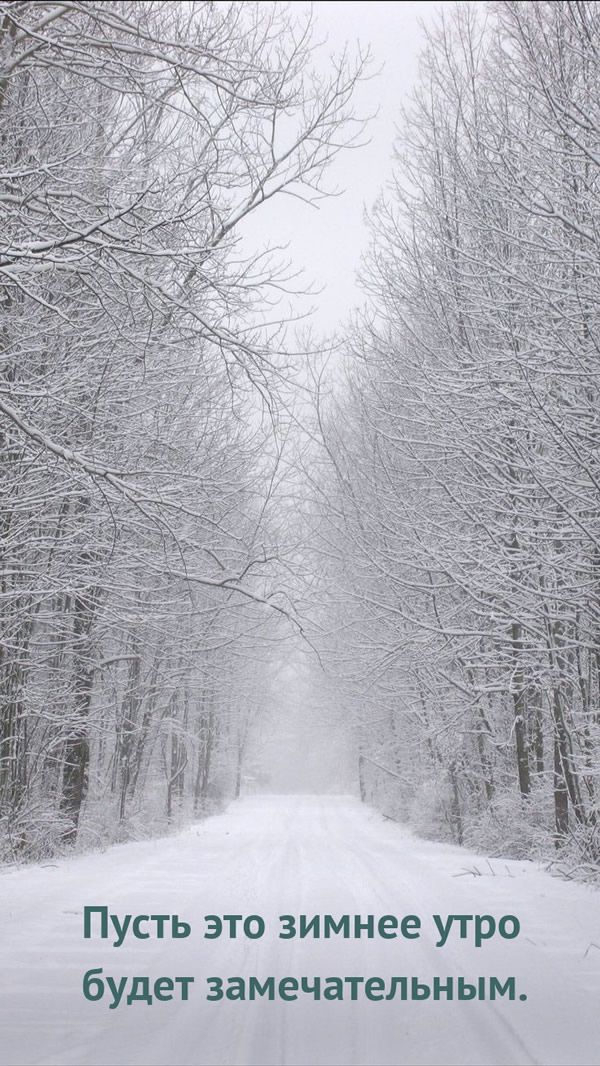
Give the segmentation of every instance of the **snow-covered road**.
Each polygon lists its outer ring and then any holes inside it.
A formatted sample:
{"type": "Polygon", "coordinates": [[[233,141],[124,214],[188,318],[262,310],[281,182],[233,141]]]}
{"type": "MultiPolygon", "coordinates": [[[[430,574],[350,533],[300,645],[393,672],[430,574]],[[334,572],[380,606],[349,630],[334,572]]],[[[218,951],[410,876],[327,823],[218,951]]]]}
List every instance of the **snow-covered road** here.
{"type": "Polygon", "coordinates": [[[176,837],[110,848],[107,852],[42,866],[3,872],[0,876],[0,1063],[7,1064],[169,1064],[411,1064],[600,1064],[600,894],[590,888],[554,879],[528,862],[487,861],[458,848],[424,842],[349,797],[251,797],[176,837]],[[206,976],[308,977],[416,975],[426,981],[435,976],[515,976],[528,1001],[473,1002],[323,1001],[304,995],[297,1001],[205,1001],[206,976]],[[277,939],[278,914],[420,914],[424,929],[420,939],[277,939]],[[140,1003],[109,1010],[107,1001],[87,1002],[80,991],[83,972],[97,966],[114,975],[195,976],[188,1002],[140,1003]],[[194,927],[189,939],[126,939],[122,946],[82,937],[84,905],[107,905],[114,914],[177,913],[194,927]],[[523,926],[518,940],[493,938],[479,948],[453,937],[438,949],[431,914],[517,914],[523,926]],[[268,930],[260,940],[203,939],[204,914],[263,914],[268,930]]]}

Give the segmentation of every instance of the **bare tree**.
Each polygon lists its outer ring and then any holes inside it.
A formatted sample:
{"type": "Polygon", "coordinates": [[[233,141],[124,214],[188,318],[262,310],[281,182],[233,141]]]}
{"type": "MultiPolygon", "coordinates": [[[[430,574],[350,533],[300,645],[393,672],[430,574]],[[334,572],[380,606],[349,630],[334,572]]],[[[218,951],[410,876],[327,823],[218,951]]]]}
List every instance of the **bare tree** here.
{"type": "Polygon", "coordinates": [[[228,719],[244,701],[232,686],[257,688],[249,660],[258,641],[294,611],[277,586],[276,562],[284,553],[272,518],[282,416],[281,392],[294,370],[283,349],[281,323],[269,328],[260,323],[284,279],[261,252],[244,251],[239,239],[242,220],[282,194],[319,197],[330,160],[360,133],[349,103],[363,64],[342,61],[322,80],[311,69],[310,25],[275,3],[60,3],[0,3],[0,109],[2,236],[0,241],[2,506],[1,520],[0,811],[14,851],[35,854],[74,839],[83,826],[92,839],[158,822],[235,790],[240,740],[228,719]]]}

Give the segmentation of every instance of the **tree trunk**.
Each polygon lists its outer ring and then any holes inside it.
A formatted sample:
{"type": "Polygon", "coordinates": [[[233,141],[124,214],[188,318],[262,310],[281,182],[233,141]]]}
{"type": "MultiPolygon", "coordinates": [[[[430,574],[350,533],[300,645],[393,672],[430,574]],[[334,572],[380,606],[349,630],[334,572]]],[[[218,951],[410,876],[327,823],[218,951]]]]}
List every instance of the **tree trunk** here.
{"type": "Polygon", "coordinates": [[[529,797],[531,787],[526,724],[526,695],[523,672],[520,660],[522,652],[522,633],[520,624],[516,622],[512,624],[511,636],[513,657],[516,663],[513,684],[514,729],[519,788],[522,798],[529,797]]]}
{"type": "Polygon", "coordinates": [[[88,722],[93,686],[93,670],[88,644],[93,614],[91,604],[80,596],[76,596],[74,604],[74,704],[73,726],[65,743],[61,806],[69,822],[63,833],[63,839],[72,844],[76,840],[82,806],[87,793],[89,762],[88,722]]]}

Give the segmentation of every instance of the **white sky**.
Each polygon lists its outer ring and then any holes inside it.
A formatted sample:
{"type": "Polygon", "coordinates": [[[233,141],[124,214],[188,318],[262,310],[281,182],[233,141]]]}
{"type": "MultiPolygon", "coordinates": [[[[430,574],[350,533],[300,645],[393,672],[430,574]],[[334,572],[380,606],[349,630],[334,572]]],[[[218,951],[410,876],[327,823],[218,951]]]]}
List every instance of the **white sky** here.
{"type": "MultiPolygon", "coordinates": [[[[421,22],[432,25],[439,9],[449,3],[413,2],[406,0],[370,1],[317,0],[313,5],[316,41],[325,41],[313,58],[319,69],[326,69],[330,54],[339,54],[346,43],[371,47],[373,72],[383,67],[380,74],[361,86],[356,97],[356,113],[363,114],[378,113],[368,127],[369,144],[362,148],[342,153],[330,170],[326,187],[344,190],[339,197],[322,200],[317,209],[286,196],[271,203],[268,212],[258,212],[246,223],[244,237],[254,245],[285,244],[287,257],[296,269],[304,270],[302,288],[311,283],[321,293],[297,302],[296,311],[313,309],[310,321],[318,333],[329,333],[341,326],[353,308],[362,298],[356,285],[355,276],[368,240],[363,210],[371,206],[391,173],[391,157],[399,106],[408,97],[417,77],[419,55],[425,42],[421,22]]],[[[290,6],[304,9],[310,5],[300,2],[290,6]]]]}

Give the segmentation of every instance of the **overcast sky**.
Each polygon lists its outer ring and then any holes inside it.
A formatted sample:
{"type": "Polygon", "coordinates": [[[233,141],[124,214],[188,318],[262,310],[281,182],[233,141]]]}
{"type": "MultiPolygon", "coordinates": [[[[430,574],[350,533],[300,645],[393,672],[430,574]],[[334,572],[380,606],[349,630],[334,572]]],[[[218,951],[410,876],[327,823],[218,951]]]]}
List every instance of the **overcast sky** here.
{"type": "MultiPolygon", "coordinates": [[[[246,225],[246,238],[254,243],[280,243],[289,245],[287,256],[321,292],[299,305],[305,310],[314,305],[312,321],[318,332],[331,332],[340,326],[361,297],[355,283],[355,274],[368,239],[363,210],[371,205],[390,174],[392,149],[399,105],[406,100],[416,80],[419,54],[424,44],[422,24],[431,25],[443,3],[394,1],[390,2],[346,2],[318,0],[313,5],[316,40],[325,42],[313,57],[320,69],[327,68],[329,55],[339,53],[347,42],[351,46],[357,42],[371,47],[373,71],[383,68],[380,74],[361,86],[356,96],[356,111],[361,114],[379,112],[368,128],[369,144],[361,149],[342,153],[330,171],[328,186],[344,190],[341,196],[321,201],[318,210],[288,197],[271,203],[269,212],[258,212],[246,225]]],[[[308,6],[294,3],[292,9],[308,6]]]]}

